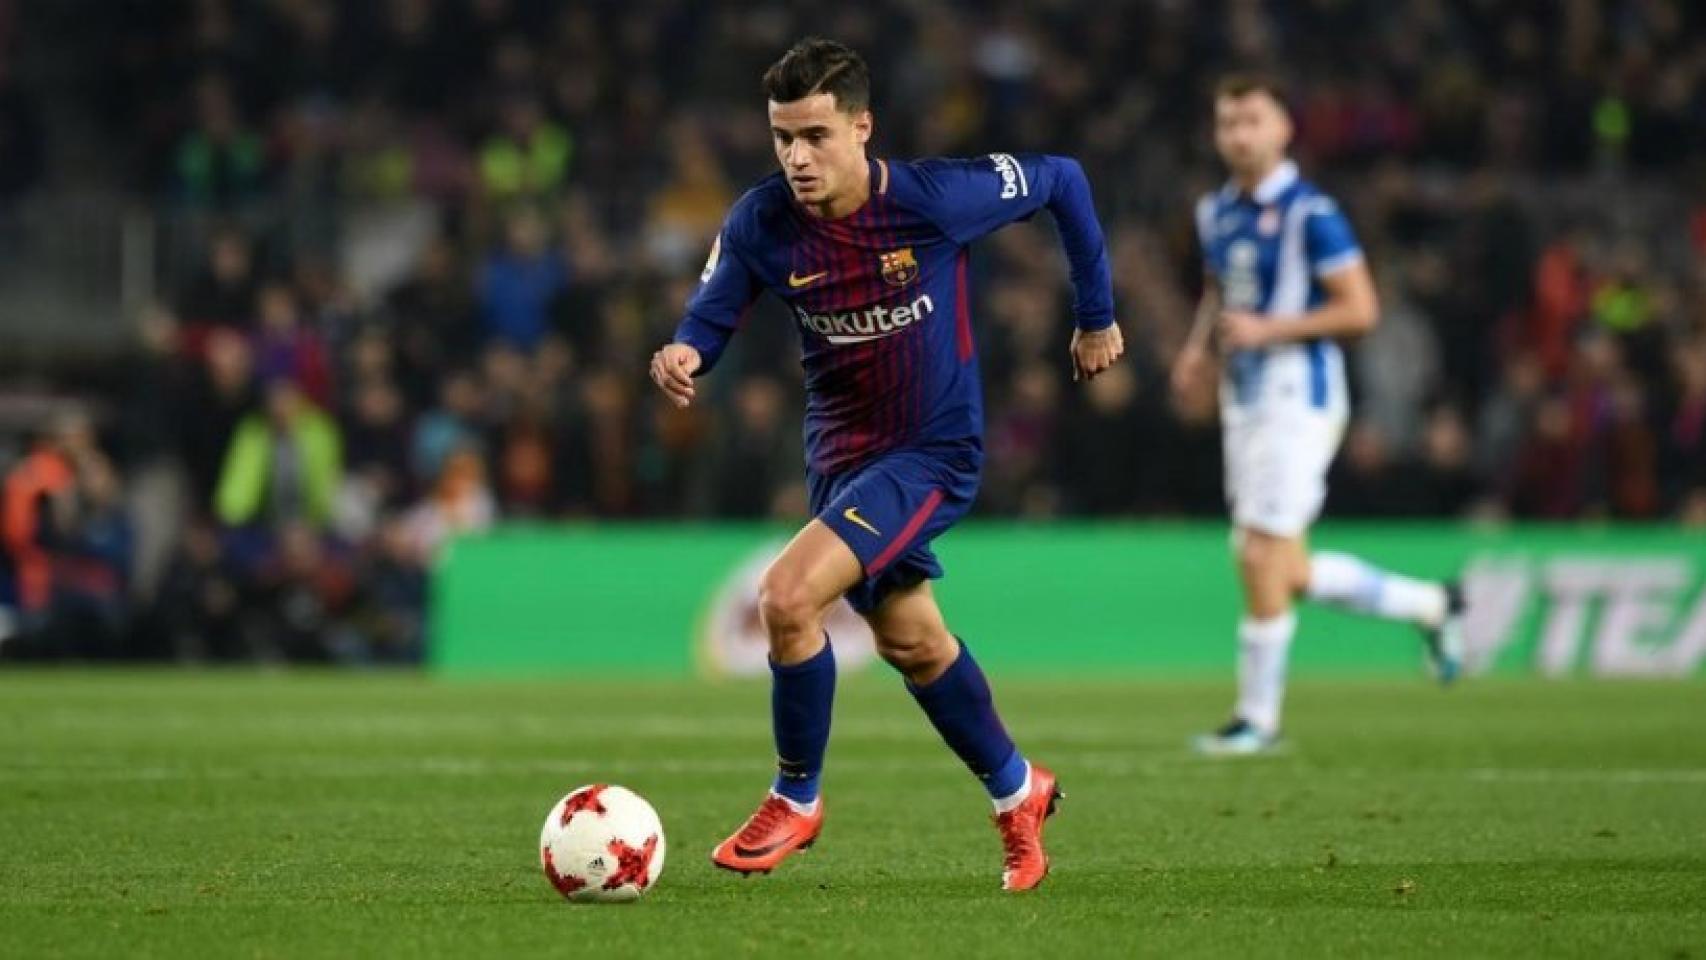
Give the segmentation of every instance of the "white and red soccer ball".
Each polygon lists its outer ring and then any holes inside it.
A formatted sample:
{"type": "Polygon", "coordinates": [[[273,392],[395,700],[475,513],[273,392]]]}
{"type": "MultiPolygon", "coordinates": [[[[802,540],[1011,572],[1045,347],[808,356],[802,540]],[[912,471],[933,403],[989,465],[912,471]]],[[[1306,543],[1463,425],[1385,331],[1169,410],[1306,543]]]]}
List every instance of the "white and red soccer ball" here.
{"type": "Polygon", "coordinates": [[[577,788],[557,803],[546,818],[540,839],[541,863],[547,879],[562,896],[574,902],[627,902],[638,898],[656,882],[665,862],[665,838],[659,817],[648,802],[623,786],[596,784],[577,788]]]}

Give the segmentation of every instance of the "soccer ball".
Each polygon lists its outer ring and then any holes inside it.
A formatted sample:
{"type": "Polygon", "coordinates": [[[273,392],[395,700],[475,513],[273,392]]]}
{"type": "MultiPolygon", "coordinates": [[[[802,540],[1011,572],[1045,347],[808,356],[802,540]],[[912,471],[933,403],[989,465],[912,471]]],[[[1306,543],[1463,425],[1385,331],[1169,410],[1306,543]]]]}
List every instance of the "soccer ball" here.
{"type": "Polygon", "coordinates": [[[661,873],[665,859],[665,839],[661,823],[653,807],[639,795],[621,786],[598,784],[576,788],[553,807],[543,825],[540,843],[542,869],[552,886],[567,899],[577,902],[625,902],[635,900],[651,887],[661,873]]]}

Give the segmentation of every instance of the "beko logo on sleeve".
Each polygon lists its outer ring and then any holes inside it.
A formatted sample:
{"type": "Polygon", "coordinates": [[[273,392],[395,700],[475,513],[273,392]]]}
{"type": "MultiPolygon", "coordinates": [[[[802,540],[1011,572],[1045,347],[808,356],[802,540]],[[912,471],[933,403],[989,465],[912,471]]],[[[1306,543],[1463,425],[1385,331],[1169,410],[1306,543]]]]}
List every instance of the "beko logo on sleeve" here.
{"type": "Polygon", "coordinates": [[[1019,197],[1028,197],[1028,184],[1022,166],[1013,156],[1003,153],[996,153],[989,156],[1002,181],[1000,195],[1003,200],[1010,200],[1019,197]]]}
{"type": "Polygon", "coordinates": [[[700,277],[701,283],[708,283],[714,274],[720,259],[720,232],[714,240],[700,277]]]}

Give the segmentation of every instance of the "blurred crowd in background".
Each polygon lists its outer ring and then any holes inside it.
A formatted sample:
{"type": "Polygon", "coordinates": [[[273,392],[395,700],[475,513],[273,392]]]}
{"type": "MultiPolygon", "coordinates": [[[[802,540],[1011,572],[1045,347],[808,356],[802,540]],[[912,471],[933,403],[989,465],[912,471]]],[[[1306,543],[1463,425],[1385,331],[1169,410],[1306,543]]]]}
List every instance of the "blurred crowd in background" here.
{"type": "MultiPolygon", "coordinates": [[[[1170,397],[1165,372],[1189,324],[1200,278],[1190,207],[1220,180],[1208,133],[1212,81],[1231,66],[1268,65],[1290,81],[1301,162],[1351,212],[1383,293],[1383,325],[1351,354],[1356,416],[1331,482],[1329,516],[1643,520],[1706,525],[1706,9],[1680,0],[1360,0],[817,4],[488,0],[114,0],[58,41],[92,65],[82,92],[88,126],[123,191],[159,216],[153,302],[133,317],[134,343],[16,439],[4,491],[4,541],[17,654],[406,661],[420,656],[426,571],[449,538],[508,518],[803,518],[797,335],[774,301],[755,311],[693,409],[665,405],[644,376],[646,358],[671,332],[728,205],[774,164],[756,78],[796,37],[818,32],[860,48],[872,65],[878,156],[1040,151],[1076,155],[1089,172],[1108,237],[1129,361],[1087,386],[1070,382],[1068,287],[1047,219],[999,233],[974,253],[977,330],[987,390],[989,464],[977,516],[1219,516],[1220,450],[1214,393],[1170,397]]],[[[37,143],[55,124],[0,58],[0,205],[54,175],[37,143]]],[[[0,25],[0,49],[30,40],[0,25]]]]}

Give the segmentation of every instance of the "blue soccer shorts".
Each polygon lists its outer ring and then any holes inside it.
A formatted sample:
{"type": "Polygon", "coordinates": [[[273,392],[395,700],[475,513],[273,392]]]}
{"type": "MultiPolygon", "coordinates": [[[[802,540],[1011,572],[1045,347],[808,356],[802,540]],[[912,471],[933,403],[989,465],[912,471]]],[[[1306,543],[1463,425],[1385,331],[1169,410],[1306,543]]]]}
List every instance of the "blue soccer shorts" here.
{"type": "Polygon", "coordinates": [[[846,472],[829,475],[808,471],[810,510],[848,544],[861,563],[865,577],[844,595],[857,612],[869,615],[890,592],[943,576],[943,569],[930,544],[970,510],[980,482],[981,457],[957,447],[935,448],[922,447],[893,450],[846,472]]]}

